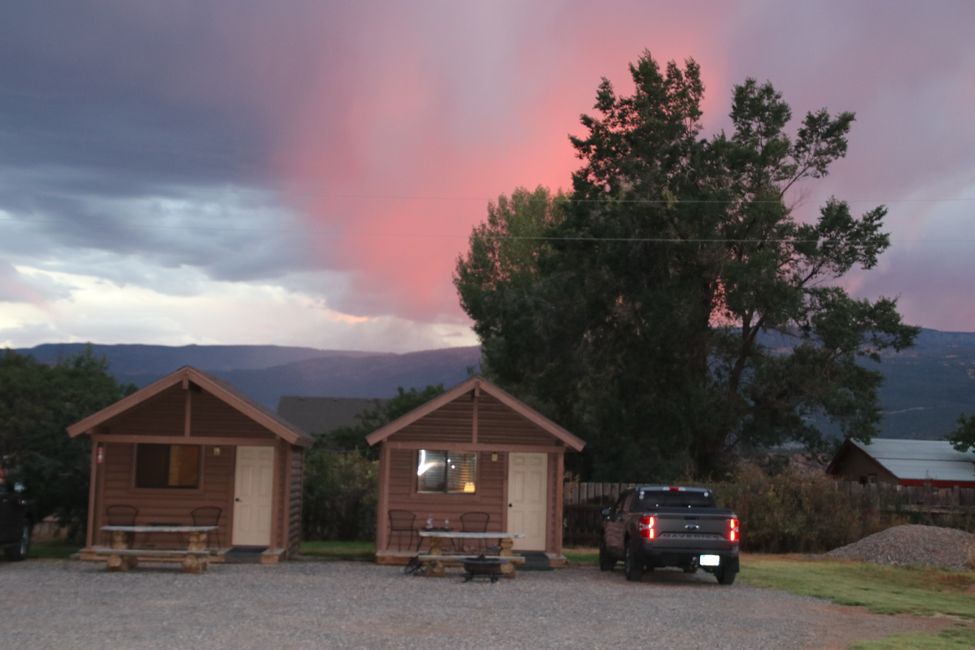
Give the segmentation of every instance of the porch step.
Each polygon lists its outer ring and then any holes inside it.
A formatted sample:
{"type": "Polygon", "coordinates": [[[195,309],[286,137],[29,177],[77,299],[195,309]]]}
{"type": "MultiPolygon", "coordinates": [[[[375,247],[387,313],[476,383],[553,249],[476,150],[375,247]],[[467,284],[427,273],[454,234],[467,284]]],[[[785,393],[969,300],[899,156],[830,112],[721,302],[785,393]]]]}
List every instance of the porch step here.
{"type": "Polygon", "coordinates": [[[262,563],[262,555],[267,549],[267,547],[233,547],[222,554],[225,563],[230,564],[258,564],[262,563]]]}
{"type": "Polygon", "coordinates": [[[548,571],[553,570],[548,557],[544,552],[532,551],[517,551],[525,560],[523,564],[519,567],[519,571],[548,571]]]}

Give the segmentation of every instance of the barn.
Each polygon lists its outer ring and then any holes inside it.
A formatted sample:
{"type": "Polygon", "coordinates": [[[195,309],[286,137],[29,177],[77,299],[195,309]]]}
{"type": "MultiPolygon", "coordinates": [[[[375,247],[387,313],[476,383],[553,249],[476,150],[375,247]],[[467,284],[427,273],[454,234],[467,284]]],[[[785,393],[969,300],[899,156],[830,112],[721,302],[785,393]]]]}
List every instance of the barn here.
{"type": "Polygon", "coordinates": [[[826,470],[828,474],[840,479],[868,484],[873,483],[886,483],[907,486],[956,487],[975,487],[975,453],[957,451],[946,440],[913,440],[876,438],[869,443],[847,439],[842,445],[826,470]]]}

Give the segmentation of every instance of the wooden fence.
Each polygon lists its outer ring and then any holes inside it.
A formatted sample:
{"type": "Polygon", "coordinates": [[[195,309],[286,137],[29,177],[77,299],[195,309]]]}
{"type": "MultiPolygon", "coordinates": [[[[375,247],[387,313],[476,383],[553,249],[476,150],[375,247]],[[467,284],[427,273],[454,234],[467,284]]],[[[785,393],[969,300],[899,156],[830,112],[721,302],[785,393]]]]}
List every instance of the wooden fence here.
{"type": "MultiPolygon", "coordinates": [[[[873,496],[877,502],[894,504],[892,512],[921,515],[936,521],[940,516],[975,515],[975,488],[938,488],[926,486],[902,486],[883,483],[864,485],[852,482],[836,482],[837,489],[851,496],[873,496]]],[[[631,483],[567,482],[564,485],[564,545],[569,546],[596,546],[599,542],[602,524],[601,510],[615,502],[621,492],[638,484],[631,483]]]]}

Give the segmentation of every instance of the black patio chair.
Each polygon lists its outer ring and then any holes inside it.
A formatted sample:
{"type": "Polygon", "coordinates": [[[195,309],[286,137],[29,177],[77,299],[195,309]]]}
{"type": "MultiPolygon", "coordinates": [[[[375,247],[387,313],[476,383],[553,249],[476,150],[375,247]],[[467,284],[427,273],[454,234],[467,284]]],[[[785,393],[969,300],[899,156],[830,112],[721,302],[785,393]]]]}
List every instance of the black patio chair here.
{"type": "Polygon", "coordinates": [[[196,508],[191,511],[191,516],[194,526],[217,526],[217,529],[208,534],[207,541],[209,547],[214,547],[213,541],[216,543],[215,548],[221,548],[221,541],[219,524],[222,513],[222,508],[214,506],[204,506],[196,508]]]}
{"type": "MultiPolygon", "coordinates": [[[[419,538],[415,525],[416,516],[414,512],[393,509],[389,511],[389,529],[390,533],[386,548],[389,548],[395,535],[401,539],[403,535],[408,535],[409,549],[414,549],[413,541],[419,538]]],[[[398,543],[397,548],[402,548],[398,543]]]]}
{"type": "MultiPolygon", "coordinates": [[[[461,527],[461,532],[477,532],[481,533],[486,532],[490,516],[488,512],[468,512],[460,515],[461,527]]],[[[486,540],[482,539],[478,540],[464,540],[463,548],[466,553],[469,546],[472,548],[477,548],[483,551],[486,547],[486,540]]]]}
{"type": "MultiPolygon", "coordinates": [[[[111,505],[106,508],[105,525],[130,526],[134,526],[138,513],[138,509],[130,505],[111,505]]],[[[103,533],[103,541],[106,545],[110,545],[112,534],[107,531],[103,533]]]]}

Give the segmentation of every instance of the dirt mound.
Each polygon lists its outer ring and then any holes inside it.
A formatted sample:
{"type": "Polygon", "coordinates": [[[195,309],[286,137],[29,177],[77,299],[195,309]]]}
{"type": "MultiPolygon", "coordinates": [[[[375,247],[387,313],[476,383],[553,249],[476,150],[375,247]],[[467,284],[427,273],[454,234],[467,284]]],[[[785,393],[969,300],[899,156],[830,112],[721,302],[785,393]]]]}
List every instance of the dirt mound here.
{"type": "Polygon", "coordinates": [[[902,525],[890,528],[866,537],[854,543],[829,551],[827,556],[857,560],[889,565],[920,565],[959,569],[965,568],[970,552],[975,553],[975,536],[959,529],[918,525],[902,525]]]}

